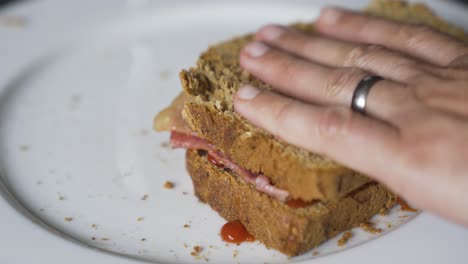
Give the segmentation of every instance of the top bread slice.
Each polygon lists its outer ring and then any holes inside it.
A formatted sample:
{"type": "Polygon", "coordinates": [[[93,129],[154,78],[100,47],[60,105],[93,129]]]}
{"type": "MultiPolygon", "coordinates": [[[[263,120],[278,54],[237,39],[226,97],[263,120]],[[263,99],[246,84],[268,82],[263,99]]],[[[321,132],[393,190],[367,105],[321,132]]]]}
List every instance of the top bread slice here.
{"type": "MultiPolygon", "coordinates": [[[[371,181],[368,177],[345,167],[327,158],[289,144],[275,137],[266,131],[256,127],[233,111],[233,98],[239,87],[243,84],[251,84],[262,89],[271,89],[270,86],[258,80],[240,67],[238,60],[240,50],[254,37],[249,34],[212,46],[200,56],[196,66],[188,70],[184,70],[179,74],[184,90],[190,97],[190,102],[185,105],[182,115],[193,131],[216,146],[228,157],[234,162],[255,173],[262,173],[270,178],[272,183],[278,187],[289,191],[291,198],[307,201],[316,200],[332,200],[340,198],[359,187],[371,181]]],[[[439,18],[423,5],[419,4],[407,4],[403,2],[391,0],[373,1],[365,12],[372,15],[407,22],[427,25],[464,40],[468,39],[463,30],[446,22],[439,18]]],[[[301,23],[292,26],[308,34],[315,34],[313,24],[301,23]]]]}

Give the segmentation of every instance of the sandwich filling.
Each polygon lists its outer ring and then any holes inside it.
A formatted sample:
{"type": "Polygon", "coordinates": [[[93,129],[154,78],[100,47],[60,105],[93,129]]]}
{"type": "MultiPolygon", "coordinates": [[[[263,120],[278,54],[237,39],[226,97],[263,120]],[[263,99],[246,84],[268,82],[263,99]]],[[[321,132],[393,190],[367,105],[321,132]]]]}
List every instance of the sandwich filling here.
{"type": "Polygon", "coordinates": [[[182,92],[172,103],[172,104],[157,115],[154,121],[154,129],[157,131],[171,131],[170,141],[172,148],[198,149],[208,151],[208,158],[212,164],[229,169],[239,176],[245,182],[253,185],[257,190],[281,201],[287,202],[289,194],[288,191],[275,187],[267,176],[259,173],[254,173],[240,166],[233,162],[221,152],[213,145],[207,141],[197,136],[190,128],[184,120],[181,113],[185,104],[190,99],[182,92]]]}
{"type": "Polygon", "coordinates": [[[290,194],[286,190],[280,189],[271,184],[269,178],[262,174],[255,174],[233,162],[218,150],[211,144],[205,140],[192,134],[181,133],[174,130],[171,133],[170,143],[173,148],[198,149],[208,151],[208,159],[212,164],[226,168],[236,173],[244,181],[255,186],[257,190],[277,199],[284,202],[290,194]]]}

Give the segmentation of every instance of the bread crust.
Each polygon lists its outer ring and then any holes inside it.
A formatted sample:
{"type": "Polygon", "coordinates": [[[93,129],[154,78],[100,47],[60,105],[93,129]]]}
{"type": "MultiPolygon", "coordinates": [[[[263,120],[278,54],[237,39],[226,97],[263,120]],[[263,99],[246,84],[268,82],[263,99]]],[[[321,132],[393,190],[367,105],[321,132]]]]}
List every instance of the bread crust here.
{"type": "Polygon", "coordinates": [[[246,228],[258,241],[287,255],[294,256],[305,252],[344,231],[357,226],[361,223],[367,221],[382,208],[391,208],[395,203],[395,196],[380,184],[370,183],[361,187],[340,200],[328,202],[320,202],[305,208],[294,209],[279,201],[259,192],[238,178],[234,173],[212,165],[205,156],[201,155],[195,150],[188,150],[186,154],[186,165],[193,182],[195,193],[200,200],[208,204],[224,218],[229,221],[238,220],[242,222],[246,228]]]}

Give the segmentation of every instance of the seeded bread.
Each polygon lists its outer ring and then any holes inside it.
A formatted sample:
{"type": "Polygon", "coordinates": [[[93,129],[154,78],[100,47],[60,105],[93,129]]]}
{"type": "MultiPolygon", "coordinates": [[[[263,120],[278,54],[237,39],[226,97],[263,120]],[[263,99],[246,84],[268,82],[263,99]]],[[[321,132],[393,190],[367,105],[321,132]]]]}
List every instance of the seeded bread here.
{"type": "MultiPolygon", "coordinates": [[[[254,126],[233,111],[233,97],[241,84],[249,83],[264,89],[272,88],[254,78],[240,67],[238,61],[239,52],[243,46],[252,40],[252,35],[246,35],[212,46],[200,56],[196,67],[181,72],[180,77],[184,90],[191,98],[192,102],[185,105],[183,113],[184,118],[195,132],[215,145],[227,156],[236,163],[256,173],[262,173],[269,177],[275,186],[288,190],[292,198],[298,198],[308,201],[316,199],[323,200],[331,200],[340,198],[362,185],[371,182],[369,178],[342,166],[329,159],[288,144],[274,137],[269,133],[254,126]]],[[[414,23],[425,24],[431,26],[460,38],[468,39],[462,29],[451,25],[438,18],[425,5],[417,4],[410,5],[400,1],[386,0],[372,1],[372,3],[366,12],[373,15],[414,23]]],[[[314,34],[313,24],[300,23],[293,26],[309,34],[314,34]]]]}
{"type": "Polygon", "coordinates": [[[382,208],[391,208],[395,203],[395,196],[380,184],[370,183],[362,186],[338,201],[324,202],[318,202],[308,207],[295,209],[258,191],[238,178],[234,173],[211,164],[203,152],[195,150],[188,150],[186,154],[186,165],[193,182],[195,193],[200,200],[208,204],[224,218],[229,221],[238,220],[242,222],[248,231],[259,241],[270,247],[290,256],[301,254],[344,231],[357,226],[361,223],[367,221],[382,208]]]}

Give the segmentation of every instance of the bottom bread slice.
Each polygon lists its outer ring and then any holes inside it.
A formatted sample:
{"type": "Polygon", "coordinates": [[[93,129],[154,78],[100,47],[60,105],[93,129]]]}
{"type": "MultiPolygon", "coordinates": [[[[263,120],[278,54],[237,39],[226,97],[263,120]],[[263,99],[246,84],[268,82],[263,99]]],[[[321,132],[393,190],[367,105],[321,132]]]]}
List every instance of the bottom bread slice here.
{"type": "Polygon", "coordinates": [[[208,161],[205,151],[187,150],[186,157],[186,165],[193,182],[195,193],[200,200],[208,204],[224,218],[229,221],[238,220],[242,222],[248,231],[259,241],[270,247],[290,256],[298,255],[315,247],[327,240],[346,230],[357,226],[361,223],[367,221],[382,208],[390,208],[395,205],[396,197],[382,185],[375,183],[370,183],[354,191],[345,197],[337,201],[319,202],[304,208],[293,208],[258,191],[238,178],[235,174],[228,170],[212,164],[208,161]]]}

